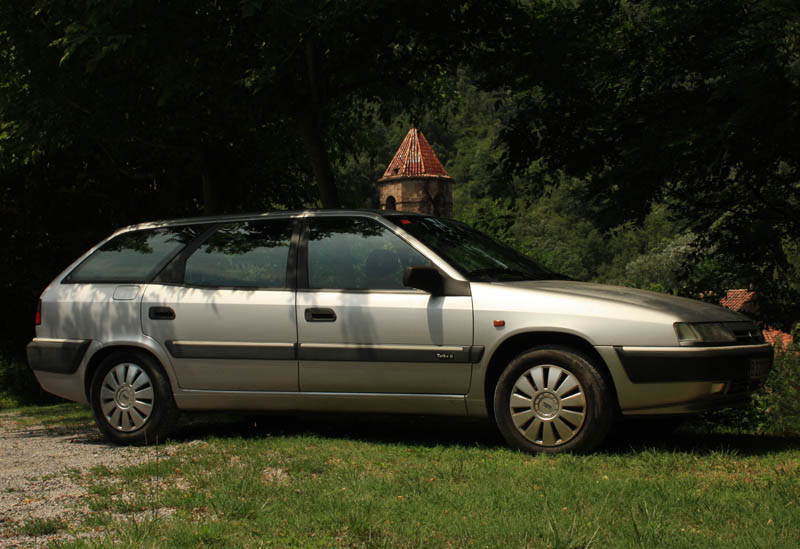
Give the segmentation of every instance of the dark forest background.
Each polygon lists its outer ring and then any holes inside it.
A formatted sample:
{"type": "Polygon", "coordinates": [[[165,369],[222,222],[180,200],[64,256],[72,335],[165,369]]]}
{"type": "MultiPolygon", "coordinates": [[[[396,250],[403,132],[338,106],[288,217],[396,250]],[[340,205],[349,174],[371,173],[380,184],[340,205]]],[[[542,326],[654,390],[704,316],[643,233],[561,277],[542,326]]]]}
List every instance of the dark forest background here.
{"type": "Polygon", "coordinates": [[[727,288],[753,287],[759,294],[761,320],[788,330],[800,317],[800,6],[796,0],[616,1],[289,0],[193,1],[0,0],[0,300],[0,349],[17,356],[31,335],[36,301],[44,286],[83,251],[121,226],[140,221],[203,214],[311,207],[377,207],[376,183],[412,122],[422,129],[455,182],[455,216],[574,278],[633,286],[718,301],[727,288]]]}

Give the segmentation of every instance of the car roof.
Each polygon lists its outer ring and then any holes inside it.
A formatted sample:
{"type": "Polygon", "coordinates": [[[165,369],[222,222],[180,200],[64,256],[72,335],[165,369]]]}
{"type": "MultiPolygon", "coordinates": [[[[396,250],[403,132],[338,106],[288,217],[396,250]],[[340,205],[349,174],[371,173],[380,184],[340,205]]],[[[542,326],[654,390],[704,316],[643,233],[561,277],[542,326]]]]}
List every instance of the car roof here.
{"type": "Polygon", "coordinates": [[[132,230],[191,224],[198,224],[253,220],[274,218],[341,215],[356,215],[377,218],[397,215],[406,216],[416,216],[420,217],[424,215],[416,212],[405,212],[393,210],[359,209],[305,209],[303,210],[278,210],[259,212],[190,217],[148,221],[120,228],[117,232],[124,232],[132,230]]]}

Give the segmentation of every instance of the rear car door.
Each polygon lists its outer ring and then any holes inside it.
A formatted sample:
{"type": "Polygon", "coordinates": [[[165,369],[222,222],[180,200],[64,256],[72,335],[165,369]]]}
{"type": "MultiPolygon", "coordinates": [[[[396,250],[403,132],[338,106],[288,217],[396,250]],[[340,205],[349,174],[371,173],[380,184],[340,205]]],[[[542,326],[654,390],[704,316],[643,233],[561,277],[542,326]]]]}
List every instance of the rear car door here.
{"type": "Polygon", "coordinates": [[[295,308],[295,283],[292,239],[296,221],[290,218],[225,222],[182,252],[145,291],[142,302],[142,329],[168,350],[179,385],[184,389],[219,390],[295,391],[298,387],[295,349],[297,338],[295,308]]]}
{"type": "Polygon", "coordinates": [[[435,394],[464,395],[468,390],[470,381],[473,337],[471,296],[436,296],[403,286],[403,273],[407,266],[430,264],[429,260],[386,225],[371,217],[317,216],[308,216],[299,255],[297,304],[300,389],[305,392],[435,394]]]}

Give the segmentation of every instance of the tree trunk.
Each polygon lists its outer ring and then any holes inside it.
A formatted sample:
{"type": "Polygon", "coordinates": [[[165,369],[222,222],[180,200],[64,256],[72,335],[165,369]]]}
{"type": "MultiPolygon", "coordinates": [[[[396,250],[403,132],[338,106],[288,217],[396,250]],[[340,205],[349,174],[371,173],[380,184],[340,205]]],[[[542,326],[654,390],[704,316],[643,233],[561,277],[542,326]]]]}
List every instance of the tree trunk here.
{"type": "Polygon", "coordinates": [[[323,208],[340,208],[341,206],[328,155],[321,136],[316,118],[312,112],[306,111],[298,114],[300,129],[311,163],[315,179],[319,187],[321,203],[323,208]]]}
{"type": "Polygon", "coordinates": [[[322,207],[327,208],[341,208],[339,197],[326,147],[323,141],[319,120],[319,115],[324,99],[320,80],[317,45],[313,35],[304,40],[305,66],[304,93],[305,105],[300,106],[297,116],[301,134],[304,140],[311,163],[314,176],[319,188],[322,207]]]}

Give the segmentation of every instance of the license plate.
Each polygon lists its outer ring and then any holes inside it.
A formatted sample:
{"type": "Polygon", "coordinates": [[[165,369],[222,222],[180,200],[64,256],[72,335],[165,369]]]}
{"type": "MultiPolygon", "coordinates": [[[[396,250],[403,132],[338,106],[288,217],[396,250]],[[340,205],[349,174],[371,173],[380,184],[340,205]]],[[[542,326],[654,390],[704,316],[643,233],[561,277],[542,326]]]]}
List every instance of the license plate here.
{"type": "Polygon", "coordinates": [[[748,377],[753,378],[760,378],[764,377],[768,374],[771,364],[771,360],[768,358],[750,358],[749,364],[748,377]]]}

